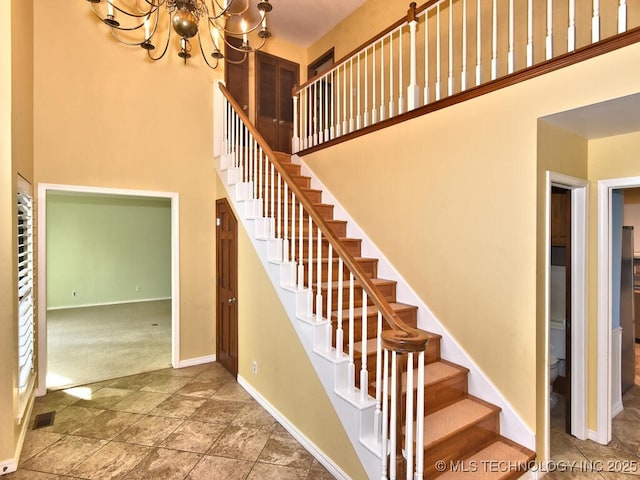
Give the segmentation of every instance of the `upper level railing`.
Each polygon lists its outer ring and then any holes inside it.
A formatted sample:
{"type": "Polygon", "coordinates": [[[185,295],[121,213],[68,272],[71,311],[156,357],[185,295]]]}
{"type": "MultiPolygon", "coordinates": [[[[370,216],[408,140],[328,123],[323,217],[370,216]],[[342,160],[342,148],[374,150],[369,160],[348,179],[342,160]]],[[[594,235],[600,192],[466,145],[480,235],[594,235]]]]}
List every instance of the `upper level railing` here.
{"type": "Polygon", "coordinates": [[[402,114],[476,88],[519,72],[585,49],[606,39],[636,30],[640,24],[640,5],[621,0],[432,0],[419,7],[412,3],[406,15],[364,45],[294,91],[294,117],[293,152],[299,152],[394,118],[402,114]]]}

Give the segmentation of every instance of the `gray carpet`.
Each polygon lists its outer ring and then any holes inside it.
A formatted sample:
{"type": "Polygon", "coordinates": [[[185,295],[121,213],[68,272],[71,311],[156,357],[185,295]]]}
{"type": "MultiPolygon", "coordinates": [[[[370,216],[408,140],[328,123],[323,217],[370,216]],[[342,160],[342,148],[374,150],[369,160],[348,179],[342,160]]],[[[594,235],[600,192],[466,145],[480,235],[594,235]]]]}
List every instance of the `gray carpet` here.
{"type": "Polygon", "coordinates": [[[90,383],[171,367],[171,300],[158,301],[133,303],[103,306],[53,310],[47,312],[47,339],[48,355],[47,388],[57,389],[90,383]]]}

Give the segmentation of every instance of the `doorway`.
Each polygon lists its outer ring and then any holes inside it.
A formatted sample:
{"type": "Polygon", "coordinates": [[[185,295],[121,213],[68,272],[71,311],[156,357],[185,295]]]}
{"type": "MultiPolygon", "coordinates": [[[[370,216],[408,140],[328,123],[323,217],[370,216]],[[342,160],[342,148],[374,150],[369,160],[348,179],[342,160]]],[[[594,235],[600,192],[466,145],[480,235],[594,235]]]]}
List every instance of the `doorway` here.
{"type": "MultiPolygon", "coordinates": [[[[90,187],[49,184],[40,184],[38,188],[38,196],[41,200],[38,205],[38,228],[40,232],[47,232],[47,196],[57,192],[68,195],[93,196],[109,196],[119,200],[133,197],[150,200],[158,199],[163,203],[167,199],[170,203],[170,303],[167,307],[170,312],[170,329],[171,333],[170,360],[172,366],[177,367],[179,363],[179,230],[179,224],[178,193],[157,192],[90,187]]],[[[37,395],[45,395],[47,390],[48,356],[47,334],[48,330],[47,308],[39,308],[38,313],[38,329],[37,333],[38,357],[38,380],[37,395]]],[[[44,306],[48,305],[47,294],[47,251],[48,247],[46,235],[38,235],[38,304],[44,306]]],[[[74,291],[68,293],[73,296],[74,291]]]]}
{"type": "Polygon", "coordinates": [[[608,444],[612,438],[612,418],[623,409],[621,394],[622,386],[622,329],[616,324],[615,315],[621,289],[614,287],[619,280],[618,271],[614,270],[617,241],[614,236],[616,219],[615,218],[616,191],[632,189],[640,187],[640,176],[603,180],[598,181],[598,289],[597,293],[598,311],[597,327],[598,337],[597,428],[594,440],[602,444],[608,444]]]}
{"type": "Polygon", "coordinates": [[[246,114],[249,114],[249,61],[248,54],[238,50],[242,43],[242,39],[230,36],[225,36],[225,85],[233,97],[238,103],[246,114]]]}
{"type": "Polygon", "coordinates": [[[238,259],[237,220],[226,198],[216,200],[216,224],[217,228],[216,243],[216,279],[217,303],[216,360],[237,379],[238,370],[238,316],[237,301],[238,259]]]}
{"type": "Polygon", "coordinates": [[[262,52],[257,52],[255,57],[256,67],[256,102],[257,106],[256,119],[256,127],[273,150],[286,153],[292,153],[293,123],[293,101],[292,92],[294,87],[299,84],[299,65],[291,61],[262,52]]]}
{"type": "Polygon", "coordinates": [[[556,348],[564,349],[564,379],[552,386],[569,397],[568,405],[561,407],[561,429],[582,440],[587,438],[587,326],[587,180],[547,171],[547,254],[546,297],[547,301],[546,318],[546,346],[547,358],[546,365],[547,379],[545,383],[546,413],[546,431],[547,445],[546,458],[550,458],[551,406],[551,382],[552,340],[556,348]],[[570,331],[563,331],[558,342],[551,338],[552,327],[563,327],[570,326],[570,331]],[[556,292],[552,287],[553,283],[557,288],[556,292]]]}

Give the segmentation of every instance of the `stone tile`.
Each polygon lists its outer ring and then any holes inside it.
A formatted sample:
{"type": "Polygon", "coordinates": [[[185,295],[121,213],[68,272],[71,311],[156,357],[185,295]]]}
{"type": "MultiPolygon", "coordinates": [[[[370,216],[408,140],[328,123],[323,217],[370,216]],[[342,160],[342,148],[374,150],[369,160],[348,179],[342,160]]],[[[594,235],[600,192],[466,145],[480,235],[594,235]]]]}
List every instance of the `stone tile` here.
{"type": "Polygon", "coordinates": [[[24,469],[20,469],[15,472],[2,476],[3,480],[60,480],[64,478],[56,474],[44,473],[31,470],[24,469]]]}
{"type": "Polygon", "coordinates": [[[107,443],[106,441],[99,440],[82,437],[66,436],[26,462],[22,467],[28,470],[34,470],[42,472],[60,474],[68,474],[71,469],[81,463],[107,443]]]}
{"type": "Polygon", "coordinates": [[[142,391],[164,393],[173,393],[180,389],[190,381],[190,378],[176,376],[162,375],[164,376],[159,376],[153,381],[149,383],[140,389],[142,391]]]}
{"type": "Polygon", "coordinates": [[[334,476],[320,463],[314,458],[307,480],[334,480],[334,476]]]}
{"type": "Polygon", "coordinates": [[[42,451],[52,445],[63,437],[63,435],[38,429],[39,430],[29,430],[26,435],[20,458],[20,466],[26,461],[42,451]]]}
{"type": "Polygon", "coordinates": [[[149,412],[170,396],[166,393],[148,392],[136,391],[121,401],[112,406],[111,409],[121,411],[144,414],[149,412]]]}
{"type": "Polygon", "coordinates": [[[544,480],[603,480],[603,477],[600,473],[594,472],[570,471],[566,472],[555,471],[551,472],[544,476],[544,480]]]}
{"type": "Polygon", "coordinates": [[[124,478],[130,470],[131,470],[143,460],[152,449],[149,447],[116,442],[110,442],[80,464],[70,470],[71,475],[91,480],[103,480],[110,479],[115,480],[124,478]]]}
{"type": "Polygon", "coordinates": [[[274,430],[258,458],[258,462],[289,466],[309,470],[313,463],[314,459],[312,455],[304,448],[287,432],[281,429],[274,430]]]}
{"type": "Polygon", "coordinates": [[[68,407],[68,405],[48,403],[40,403],[36,401],[32,410],[30,421],[32,424],[35,419],[35,416],[40,414],[49,412],[53,411],[57,413],[58,412],[68,407]]]}
{"type": "Polygon", "coordinates": [[[175,394],[161,403],[149,413],[152,415],[180,418],[186,418],[190,416],[205,403],[206,399],[175,394]]]}
{"type": "Polygon", "coordinates": [[[183,423],[183,420],[157,416],[145,416],[131,426],[114,439],[117,441],[149,446],[157,446],[175,430],[179,426],[183,423]]]}
{"type": "Polygon", "coordinates": [[[550,437],[551,445],[551,460],[557,462],[561,461],[568,462],[573,462],[577,463],[586,462],[587,458],[577,448],[575,443],[577,440],[569,436],[563,432],[555,431],[551,431],[550,437]]]}
{"type": "Polygon", "coordinates": [[[36,398],[36,403],[67,405],[67,406],[73,404],[80,399],[76,396],[72,395],[62,389],[57,391],[52,391],[48,392],[45,396],[36,398]]]}
{"type": "Polygon", "coordinates": [[[181,395],[205,398],[210,398],[223,386],[228,382],[222,379],[217,380],[215,379],[201,379],[197,378],[192,380],[179,390],[175,392],[181,395]]]}
{"type": "Polygon", "coordinates": [[[230,425],[225,430],[207,453],[210,455],[228,457],[245,460],[254,461],[258,458],[269,438],[271,433],[271,429],[257,428],[247,428],[230,425]]]}
{"type": "Polygon", "coordinates": [[[194,412],[190,419],[195,420],[212,423],[218,423],[229,424],[242,410],[246,404],[242,402],[211,399],[206,401],[203,405],[194,412]]]}
{"type": "Polygon", "coordinates": [[[186,478],[185,480],[245,480],[253,466],[253,462],[216,456],[204,456],[186,478]]]}
{"type": "Polygon", "coordinates": [[[41,428],[44,431],[66,434],[79,428],[88,422],[92,418],[103,412],[104,410],[70,406],[56,412],[53,426],[41,428]]]}
{"type": "Polygon", "coordinates": [[[90,420],[83,426],[73,431],[73,435],[88,437],[105,440],[110,440],[114,438],[140,419],[142,415],[124,412],[112,411],[108,410],[103,412],[90,420]]]}
{"type": "Polygon", "coordinates": [[[298,468],[260,463],[256,463],[247,478],[247,480],[263,480],[267,479],[290,480],[305,480],[308,474],[307,470],[298,468]]]}
{"type": "Polygon", "coordinates": [[[229,382],[216,391],[212,398],[220,400],[224,400],[242,402],[250,402],[254,399],[249,395],[245,389],[235,382],[229,382]]]}
{"type": "Polygon", "coordinates": [[[638,422],[626,421],[614,421],[612,427],[612,434],[623,443],[629,445],[633,445],[636,451],[639,451],[640,443],[640,428],[638,428],[638,422]]]}
{"type": "Polygon", "coordinates": [[[114,388],[118,388],[130,390],[139,390],[143,387],[157,379],[159,376],[152,373],[141,373],[143,374],[138,374],[120,378],[112,381],[109,383],[109,387],[114,388]]]}
{"type": "Polygon", "coordinates": [[[226,428],[226,425],[209,423],[187,420],[177,428],[162,442],[160,446],[172,449],[188,451],[205,454],[226,428]]]}
{"type": "Polygon", "coordinates": [[[74,406],[79,407],[107,409],[134,393],[132,390],[105,387],[90,394],[89,398],[83,398],[77,401],[74,406]]]}
{"type": "Polygon", "coordinates": [[[208,363],[204,364],[187,367],[179,368],[171,368],[159,370],[154,372],[155,374],[172,376],[181,377],[189,377],[193,378],[205,371],[213,364],[208,363]]]}
{"type": "Polygon", "coordinates": [[[575,447],[592,463],[601,462],[603,466],[611,465],[611,466],[627,464],[632,461],[640,460],[630,451],[626,445],[614,437],[608,445],[601,445],[592,441],[586,441],[578,443],[575,447]]]}
{"type": "Polygon", "coordinates": [[[262,407],[257,402],[252,401],[243,408],[233,420],[232,424],[248,428],[267,427],[274,427],[277,423],[275,419],[262,407]]]}
{"type": "Polygon", "coordinates": [[[157,448],[152,451],[134,470],[129,473],[126,480],[146,480],[151,479],[174,480],[183,480],[186,476],[200,460],[201,455],[190,452],[186,452],[157,448]]]}
{"type": "Polygon", "coordinates": [[[224,380],[228,382],[234,380],[233,376],[218,363],[213,363],[205,370],[199,374],[196,378],[199,379],[220,380],[224,380]]]}

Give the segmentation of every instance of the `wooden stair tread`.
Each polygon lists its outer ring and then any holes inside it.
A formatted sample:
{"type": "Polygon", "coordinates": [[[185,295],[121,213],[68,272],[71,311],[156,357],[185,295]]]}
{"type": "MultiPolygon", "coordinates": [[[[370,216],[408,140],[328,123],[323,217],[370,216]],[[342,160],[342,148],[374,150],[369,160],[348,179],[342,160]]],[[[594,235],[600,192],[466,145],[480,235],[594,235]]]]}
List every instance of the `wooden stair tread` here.
{"type": "MultiPolygon", "coordinates": [[[[377,278],[371,278],[370,281],[376,286],[392,285],[396,285],[398,283],[394,280],[392,280],[377,278]]],[[[339,281],[335,280],[331,282],[332,286],[332,290],[338,290],[338,282],[339,281]]],[[[349,289],[349,280],[343,280],[343,289],[349,289]]],[[[328,286],[328,282],[321,282],[321,289],[326,290],[328,286]]],[[[354,286],[357,287],[361,286],[360,282],[354,279],[354,286]]]]}
{"type": "MultiPolygon", "coordinates": [[[[411,305],[398,302],[389,302],[389,306],[396,312],[415,310],[417,310],[416,306],[411,305]]],[[[367,316],[373,316],[377,315],[378,309],[374,306],[370,304],[367,308],[367,316]]],[[[363,307],[354,307],[354,316],[357,320],[362,317],[363,307]]],[[[342,318],[344,322],[349,320],[349,308],[345,309],[342,309],[342,318]]],[[[332,318],[337,320],[337,311],[332,311],[332,318]]],[[[383,329],[385,324],[383,320],[383,329]]],[[[356,261],[360,258],[356,257],[356,261]]]]}
{"type": "Polygon", "coordinates": [[[460,469],[456,471],[448,471],[437,478],[441,480],[471,479],[476,480],[505,480],[511,478],[517,478],[527,470],[527,466],[535,457],[534,453],[502,437],[498,437],[495,441],[477,452],[460,461],[460,469]]]}
{"type": "Polygon", "coordinates": [[[468,396],[454,403],[425,416],[424,431],[424,445],[426,450],[433,445],[448,438],[458,432],[465,430],[468,426],[478,422],[489,416],[499,412],[500,408],[481,401],[471,396],[468,396]]]}
{"type": "MultiPolygon", "coordinates": [[[[425,381],[424,386],[427,387],[441,382],[458,375],[467,373],[469,369],[444,361],[440,360],[432,363],[425,364],[424,377],[425,381]]],[[[406,393],[407,377],[407,373],[405,372],[402,376],[402,392],[406,393]]],[[[418,371],[416,367],[413,369],[414,387],[417,387],[418,383],[418,371]]],[[[374,387],[376,382],[371,382],[369,386],[374,387]]],[[[354,344],[354,349],[357,349],[354,344]]]]}

